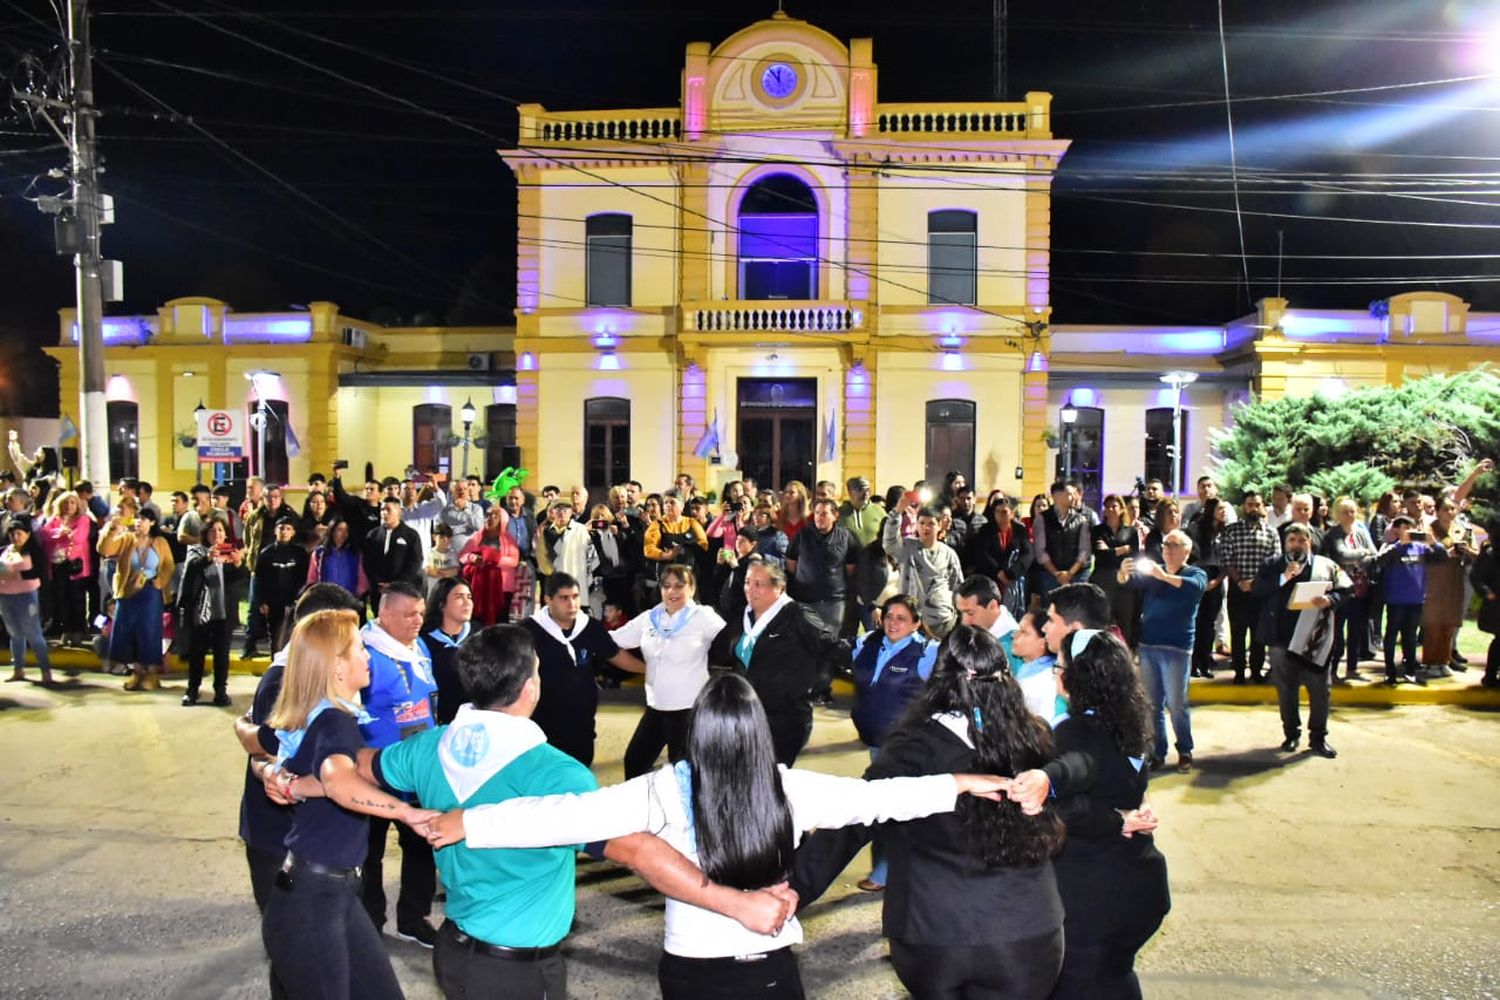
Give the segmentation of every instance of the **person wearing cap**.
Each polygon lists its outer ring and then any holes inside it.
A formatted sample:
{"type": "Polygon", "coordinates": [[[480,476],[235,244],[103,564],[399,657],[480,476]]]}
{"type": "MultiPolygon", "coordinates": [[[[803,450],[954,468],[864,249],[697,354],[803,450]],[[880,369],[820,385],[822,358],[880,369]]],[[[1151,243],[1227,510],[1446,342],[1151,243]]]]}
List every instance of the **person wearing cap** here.
{"type": "Polygon", "coordinates": [[[47,576],[48,562],[41,545],[33,533],[30,519],[23,516],[11,516],[6,520],[5,528],[9,543],[0,553],[0,617],[8,632],[13,670],[10,681],[25,680],[25,658],[28,646],[37,658],[44,686],[53,683],[48,645],[43,632],[40,593],[47,576]]]}
{"type": "Polygon", "coordinates": [[[309,556],[307,549],[297,541],[301,521],[290,509],[283,507],[284,515],[274,523],[274,543],[262,549],[255,563],[255,592],[260,612],[266,621],[273,656],[284,644],[283,625],[298,594],[307,581],[309,556]]]}
{"type": "Polygon", "coordinates": [[[102,533],[97,547],[100,554],[116,561],[111,585],[116,604],[116,615],[110,635],[108,661],[130,666],[131,674],[124,682],[124,690],[158,691],[163,667],[163,611],[168,600],[175,567],[169,545],[156,531],[157,520],[150,510],[140,510],[131,516],[126,514],[134,505],[122,502],[121,515],[111,519],[102,533]]]}

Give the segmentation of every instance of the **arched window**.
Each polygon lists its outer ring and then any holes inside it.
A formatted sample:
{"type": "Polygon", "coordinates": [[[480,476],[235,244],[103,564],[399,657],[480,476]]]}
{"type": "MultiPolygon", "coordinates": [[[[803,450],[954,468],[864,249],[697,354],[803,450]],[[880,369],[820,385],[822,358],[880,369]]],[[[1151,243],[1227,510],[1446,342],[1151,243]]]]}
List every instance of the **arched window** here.
{"type": "Polygon", "coordinates": [[[1144,471],[1147,479],[1159,479],[1166,487],[1166,492],[1178,496],[1186,491],[1187,468],[1186,457],[1186,445],[1188,438],[1188,411],[1183,409],[1177,437],[1177,447],[1184,458],[1178,469],[1178,481],[1173,484],[1173,417],[1174,411],[1172,407],[1159,407],[1146,410],[1144,471]]]}
{"type": "Polygon", "coordinates": [[[967,483],[974,485],[976,405],[973,401],[957,399],[930,400],[926,405],[925,479],[931,483],[942,483],[948,471],[957,471],[963,474],[967,483]]]}
{"type": "Polygon", "coordinates": [[[137,478],[139,474],[139,405],[130,401],[108,401],[106,405],[107,421],[109,429],[109,473],[112,481],[117,482],[122,478],[137,478]]]}
{"type": "Polygon", "coordinates": [[[446,473],[451,472],[451,447],[449,440],[452,430],[451,407],[445,404],[421,404],[413,407],[413,454],[412,463],[421,474],[436,471],[446,473]]]}
{"type": "Polygon", "coordinates": [[[1086,504],[1097,512],[1101,507],[1102,485],[1104,410],[1098,407],[1073,407],[1076,413],[1076,420],[1070,425],[1059,419],[1059,452],[1057,460],[1057,475],[1059,479],[1071,479],[1079,484],[1086,504]]]}
{"type": "Polygon", "coordinates": [[[630,400],[616,397],[600,397],[586,400],[584,418],[584,484],[592,498],[604,497],[610,486],[626,482],[630,477],[630,400]]]}
{"type": "Polygon", "coordinates": [[[818,298],[818,208],[811,189],[796,177],[786,174],[772,174],[753,184],[741,200],[738,217],[739,291],[740,299],[755,300],[790,299],[809,300],[818,298]]]}
{"type": "Polygon", "coordinates": [[[589,216],[586,221],[586,302],[588,306],[630,306],[632,302],[631,277],[631,265],[633,221],[631,215],[618,213],[603,213],[589,216]]]}
{"type": "Polygon", "coordinates": [[[956,304],[973,305],[977,303],[977,214],[971,211],[959,210],[939,210],[928,213],[928,300],[930,304],[956,304]]]}

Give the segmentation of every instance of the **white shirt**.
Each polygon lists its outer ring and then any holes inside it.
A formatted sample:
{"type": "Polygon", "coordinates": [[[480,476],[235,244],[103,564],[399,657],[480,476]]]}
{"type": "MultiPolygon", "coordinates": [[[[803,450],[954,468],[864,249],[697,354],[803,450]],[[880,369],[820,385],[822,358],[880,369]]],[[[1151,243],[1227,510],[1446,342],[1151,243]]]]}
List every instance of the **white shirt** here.
{"type": "Polygon", "coordinates": [[[711,608],[693,603],[689,603],[674,615],[668,615],[664,604],[637,615],[622,627],[609,633],[621,649],[640,648],[647,667],[645,678],[647,706],[660,711],[678,711],[692,708],[696,697],[708,680],[708,653],[711,643],[727,623],[711,608]]]}
{"type": "MultiPolygon", "coordinates": [[[[464,811],[464,827],[469,848],[556,846],[605,840],[637,832],[653,832],[695,863],[699,861],[673,765],[666,766],[623,783],[587,793],[513,799],[464,811]]],[[[949,774],[867,781],[781,767],[783,789],[792,812],[794,839],[800,841],[802,831],[884,821],[903,821],[954,810],[957,786],[949,774]]],[[[804,939],[799,921],[792,917],[776,935],[758,935],[727,916],[670,898],[666,900],[665,951],[681,957],[710,958],[757,954],[799,943],[804,939]]]]}

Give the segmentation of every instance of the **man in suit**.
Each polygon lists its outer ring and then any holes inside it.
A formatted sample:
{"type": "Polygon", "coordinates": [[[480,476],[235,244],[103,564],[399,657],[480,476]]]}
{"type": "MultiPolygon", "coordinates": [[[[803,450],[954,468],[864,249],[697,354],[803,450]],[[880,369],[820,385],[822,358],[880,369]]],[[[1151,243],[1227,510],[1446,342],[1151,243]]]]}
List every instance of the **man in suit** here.
{"type": "Polygon", "coordinates": [[[423,583],[423,561],[420,537],[414,529],[403,523],[403,506],[398,498],[388,497],[381,503],[381,523],[366,535],[361,551],[363,567],[370,586],[369,596],[372,611],[378,614],[381,596],[394,581],[404,581],[421,592],[423,583]]]}
{"type": "Polygon", "coordinates": [[[715,639],[708,655],[711,663],[730,666],[746,675],[765,708],[778,763],[790,767],[810,737],[812,726],[812,700],[821,662],[838,658],[848,662],[849,648],[806,606],[798,604],[785,595],[786,575],[780,566],[760,560],[749,565],[745,578],[746,609],[741,617],[731,619],[715,639]]]}

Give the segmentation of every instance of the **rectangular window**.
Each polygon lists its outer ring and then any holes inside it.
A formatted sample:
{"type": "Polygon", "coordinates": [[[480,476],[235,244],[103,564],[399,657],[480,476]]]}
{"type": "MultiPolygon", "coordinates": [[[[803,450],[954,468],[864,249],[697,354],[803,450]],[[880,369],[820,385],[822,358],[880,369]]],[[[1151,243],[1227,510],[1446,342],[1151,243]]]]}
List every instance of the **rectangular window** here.
{"type": "Polygon", "coordinates": [[[413,407],[413,454],[412,463],[420,473],[441,472],[445,474],[451,472],[451,450],[452,422],[451,407],[445,404],[422,404],[413,407]]]}
{"type": "Polygon", "coordinates": [[[492,482],[505,467],[519,467],[521,463],[516,444],[516,404],[502,403],[485,406],[485,481],[492,482]]]}
{"type": "Polygon", "coordinates": [[[1173,407],[1162,407],[1146,410],[1144,470],[1146,479],[1159,479],[1165,486],[1167,492],[1174,495],[1185,493],[1187,472],[1186,464],[1189,412],[1182,409],[1176,444],[1184,459],[1177,470],[1179,482],[1173,483],[1173,407]]]}
{"type": "Polygon", "coordinates": [[[632,304],[631,275],[632,235],[632,217],[626,214],[606,213],[590,216],[586,221],[586,301],[588,306],[610,306],[627,307],[632,304]]]}
{"type": "Polygon", "coordinates": [[[256,401],[252,400],[248,403],[250,423],[250,463],[256,474],[261,476],[267,484],[287,484],[289,477],[289,460],[287,449],[286,427],[289,416],[287,402],[280,400],[266,400],[265,429],[258,427],[261,417],[256,401]],[[265,442],[263,464],[261,454],[261,439],[263,433],[265,442]]]}
{"type": "Polygon", "coordinates": [[[929,401],[926,405],[926,432],[925,477],[929,483],[942,483],[949,472],[954,471],[961,473],[969,484],[974,484],[976,404],[967,400],[945,399],[929,401]]]}
{"type": "Polygon", "coordinates": [[[1076,421],[1071,425],[1059,422],[1059,452],[1057,462],[1057,474],[1060,479],[1072,479],[1079,484],[1086,504],[1097,512],[1101,507],[1102,485],[1104,410],[1097,407],[1076,407],[1076,421]]]}
{"type": "Polygon", "coordinates": [[[811,300],[817,298],[818,216],[814,213],[786,213],[762,214],[742,213],[739,218],[740,298],[748,300],[811,300]]]}
{"type": "Polygon", "coordinates": [[[630,400],[616,397],[604,397],[585,400],[584,429],[584,484],[593,500],[605,497],[610,486],[623,483],[630,478],[630,400]]]}
{"type": "Polygon", "coordinates": [[[968,211],[944,210],[931,212],[928,216],[928,300],[930,304],[958,304],[973,305],[977,303],[977,214],[968,211]]]}
{"type": "Polygon", "coordinates": [[[122,478],[137,478],[139,474],[138,426],[139,420],[139,406],[133,401],[110,401],[106,403],[107,422],[109,429],[109,474],[112,482],[117,482],[122,478]]]}

